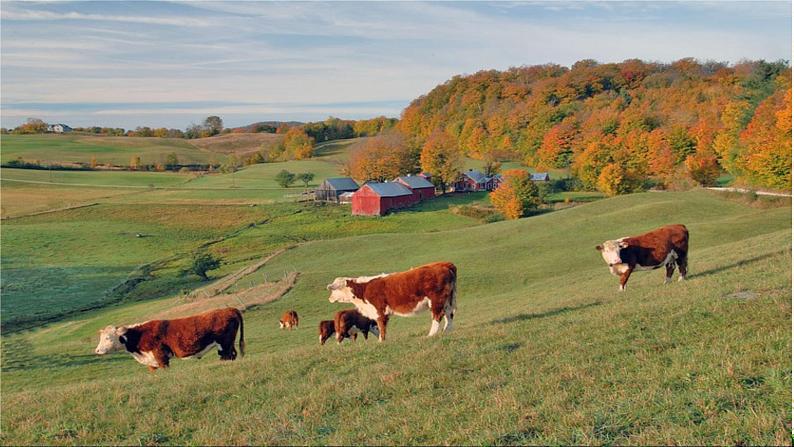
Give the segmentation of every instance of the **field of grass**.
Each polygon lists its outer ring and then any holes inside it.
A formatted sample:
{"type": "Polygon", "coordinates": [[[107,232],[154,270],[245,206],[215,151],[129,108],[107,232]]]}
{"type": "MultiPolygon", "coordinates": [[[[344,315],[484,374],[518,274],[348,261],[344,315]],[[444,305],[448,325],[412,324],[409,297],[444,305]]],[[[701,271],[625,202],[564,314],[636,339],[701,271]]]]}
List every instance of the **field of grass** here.
{"type": "MultiPolygon", "coordinates": [[[[299,222],[285,214],[211,247],[230,257],[243,256],[251,243],[272,238],[300,243],[255,273],[261,278],[277,278],[292,270],[301,273],[295,288],[278,301],[246,312],[247,357],[223,364],[211,356],[199,361],[174,361],[170,370],[150,374],[125,353],[93,357],[97,330],[105,325],[131,323],[174,304],[174,299],[164,298],[92,311],[42,328],[2,337],[2,444],[755,444],[790,443],[791,411],[791,207],[758,209],[702,190],[684,193],[648,193],[612,198],[526,219],[476,226],[429,213],[400,213],[381,219],[325,217],[323,207],[299,222]],[[391,320],[387,342],[369,341],[318,346],[315,325],[344,306],[329,304],[325,287],[334,277],[401,270],[435,260],[453,261],[459,269],[458,313],[454,332],[428,340],[429,314],[391,320]],[[674,222],[687,224],[691,232],[690,279],[662,286],[663,271],[637,272],[621,294],[594,246],[601,241],[674,222]],[[302,318],[299,331],[278,331],[277,318],[287,309],[296,309],[302,318]],[[299,237],[314,232],[330,237],[302,242],[299,237]],[[367,226],[388,231],[367,234],[367,226]]],[[[192,231],[181,218],[129,215],[122,220],[161,226],[163,236],[174,218],[173,232],[192,231]]],[[[31,217],[23,243],[51,250],[37,239],[49,221],[31,217]]],[[[107,241],[97,240],[95,250],[108,250],[107,241]]]]}
{"type": "MultiPolygon", "coordinates": [[[[235,133],[197,139],[188,140],[192,145],[196,147],[212,153],[227,155],[233,153],[239,156],[244,156],[259,151],[263,148],[275,144],[283,138],[283,136],[269,133],[245,133],[233,134],[235,133]]],[[[215,157],[219,161],[223,161],[223,157],[215,157]]]]}
{"type": "Polygon", "coordinates": [[[167,154],[176,153],[181,163],[207,163],[213,157],[220,158],[218,154],[194,146],[184,139],[164,138],[110,137],[69,134],[67,135],[3,135],[0,141],[0,159],[4,163],[20,157],[28,161],[57,162],[89,162],[94,156],[99,164],[128,165],[132,157],[140,155],[142,164],[163,163],[167,154]]]}

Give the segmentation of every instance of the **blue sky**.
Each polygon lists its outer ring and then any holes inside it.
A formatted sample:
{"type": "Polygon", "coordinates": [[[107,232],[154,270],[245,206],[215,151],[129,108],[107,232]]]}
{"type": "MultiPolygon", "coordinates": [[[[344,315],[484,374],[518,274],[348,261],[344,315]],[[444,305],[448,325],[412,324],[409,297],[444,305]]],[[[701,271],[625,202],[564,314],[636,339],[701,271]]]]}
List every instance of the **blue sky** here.
{"type": "Polygon", "coordinates": [[[551,62],[568,65],[585,58],[614,63],[630,58],[667,62],[685,57],[730,62],[746,59],[791,59],[791,2],[435,2],[313,2],[5,2],[0,3],[2,127],[14,127],[30,116],[77,126],[98,125],[131,128],[141,125],[183,128],[213,113],[221,116],[229,127],[261,120],[320,120],[330,115],[354,119],[383,115],[396,117],[411,100],[457,74],[551,62]]]}

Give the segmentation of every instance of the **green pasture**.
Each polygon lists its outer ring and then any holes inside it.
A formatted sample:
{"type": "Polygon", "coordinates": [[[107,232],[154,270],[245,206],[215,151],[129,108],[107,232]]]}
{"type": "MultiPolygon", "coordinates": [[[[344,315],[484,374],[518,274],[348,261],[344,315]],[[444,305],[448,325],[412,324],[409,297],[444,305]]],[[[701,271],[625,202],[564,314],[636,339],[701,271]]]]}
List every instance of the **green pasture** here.
{"type": "MultiPolygon", "coordinates": [[[[209,355],[201,360],[173,360],[171,369],[152,374],[124,353],[93,357],[97,330],[108,324],[134,323],[175,303],[174,298],[158,298],[91,311],[36,329],[2,337],[2,444],[503,444],[782,444],[791,442],[791,206],[756,206],[703,190],[681,193],[644,193],[609,199],[519,220],[480,225],[436,215],[447,211],[408,212],[382,218],[343,219],[330,209],[258,216],[268,220],[209,248],[233,261],[255,253],[251,243],[269,247],[288,242],[297,244],[245,281],[300,272],[296,286],[279,301],[245,312],[246,357],[226,364],[209,355]],[[430,325],[429,314],[391,319],[386,343],[371,340],[318,346],[316,324],[346,306],[328,303],[325,287],[333,278],[401,270],[438,260],[453,261],[459,268],[459,295],[454,331],[431,339],[424,337],[430,325]],[[663,271],[636,272],[622,294],[594,246],[606,239],[642,232],[666,223],[685,223],[690,229],[690,279],[663,286],[663,271]],[[291,332],[278,330],[277,319],[288,308],[300,312],[301,328],[291,332]],[[373,235],[357,225],[387,230],[373,235]]],[[[194,232],[197,239],[224,228],[201,229],[210,215],[154,218],[160,212],[119,216],[119,226],[159,225],[146,231],[174,238],[173,246],[181,245],[180,232],[194,232]]],[[[16,245],[28,245],[46,253],[47,218],[20,219],[31,229],[14,228],[16,245]]],[[[110,242],[99,238],[86,256],[110,268],[140,241],[120,243],[116,255],[101,247],[110,242]]],[[[51,254],[53,265],[65,265],[78,254],[51,254]]],[[[57,238],[76,245],[78,237],[57,238]]]]}

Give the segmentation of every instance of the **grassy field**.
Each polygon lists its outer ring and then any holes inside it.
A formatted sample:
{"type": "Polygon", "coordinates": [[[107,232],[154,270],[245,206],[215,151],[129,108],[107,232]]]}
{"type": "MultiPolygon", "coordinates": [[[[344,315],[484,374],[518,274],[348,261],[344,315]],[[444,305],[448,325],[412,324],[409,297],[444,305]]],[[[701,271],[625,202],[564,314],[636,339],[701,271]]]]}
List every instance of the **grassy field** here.
{"type": "Polygon", "coordinates": [[[143,164],[164,162],[167,154],[176,153],[181,163],[207,163],[213,156],[221,158],[212,152],[198,148],[189,143],[188,140],[168,138],[110,137],[70,134],[66,135],[3,135],[0,141],[1,161],[5,163],[20,157],[29,161],[39,160],[43,162],[89,162],[94,156],[99,164],[128,165],[132,157],[140,155],[143,164]]]}
{"type": "MultiPolygon", "coordinates": [[[[619,197],[525,219],[477,226],[434,211],[401,213],[382,219],[327,217],[328,208],[317,209],[300,219],[285,213],[266,217],[272,224],[257,225],[210,248],[234,260],[247,257],[252,245],[297,244],[245,281],[300,272],[297,286],[279,301],[246,312],[247,356],[236,362],[222,363],[210,356],[200,361],[174,361],[170,370],[151,374],[125,354],[93,357],[97,329],[109,324],[132,323],[173,305],[178,298],[162,298],[92,311],[42,328],[2,337],[2,444],[700,444],[781,444],[791,442],[791,206],[759,208],[703,191],[680,193],[648,193],[619,197]],[[334,277],[401,270],[434,260],[452,260],[459,268],[459,296],[455,332],[431,339],[423,337],[429,327],[429,314],[391,320],[388,342],[363,341],[319,347],[315,325],[343,306],[328,304],[326,286],[334,277]],[[636,273],[623,294],[593,247],[604,240],[675,222],[685,223],[691,232],[690,280],[662,286],[662,271],[636,273]],[[288,308],[301,313],[301,329],[289,333],[277,330],[277,318],[288,308]]],[[[119,218],[188,232],[186,221],[208,222],[208,216],[177,218],[128,215],[119,218]]],[[[49,221],[31,217],[28,243],[34,245],[49,221]]],[[[108,242],[96,240],[98,251],[108,242]]]]}

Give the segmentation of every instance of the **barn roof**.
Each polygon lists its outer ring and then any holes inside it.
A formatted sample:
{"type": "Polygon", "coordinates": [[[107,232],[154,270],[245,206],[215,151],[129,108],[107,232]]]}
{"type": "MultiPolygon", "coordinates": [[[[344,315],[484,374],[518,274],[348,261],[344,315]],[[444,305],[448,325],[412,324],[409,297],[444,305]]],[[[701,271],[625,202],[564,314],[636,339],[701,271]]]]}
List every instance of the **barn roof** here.
{"type": "Polygon", "coordinates": [[[477,183],[479,183],[483,182],[487,180],[487,177],[481,172],[477,170],[469,169],[469,170],[462,173],[477,183]]]}
{"type": "Polygon", "coordinates": [[[395,179],[395,181],[400,180],[406,184],[412,189],[423,188],[429,188],[435,186],[425,178],[420,176],[402,176],[395,179]]]}
{"type": "Polygon", "coordinates": [[[411,195],[413,194],[412,190],[401,184],[396,182],[382,183],[378,183],[374,182],[372,183],[367,183],[366,186],[368,186],[377,194],[382,197],[394,197],[407,195],[411,195]]]}
{"type": "Polygon", "coordinates": [[[549,180],[549,174],[545,172],[541,172],[543,173],[534,173],[530,174],[530,179],[533,181],[545,181],[549,180]]]}
{"type": "Polygon", "coordinates": [[[338,178],[329,178],[325,180],[333,189],[338,190],[346,191],[347,190],[358,190],[359,186],[352,178],[348,177],[342,177],[338,178]]]}

